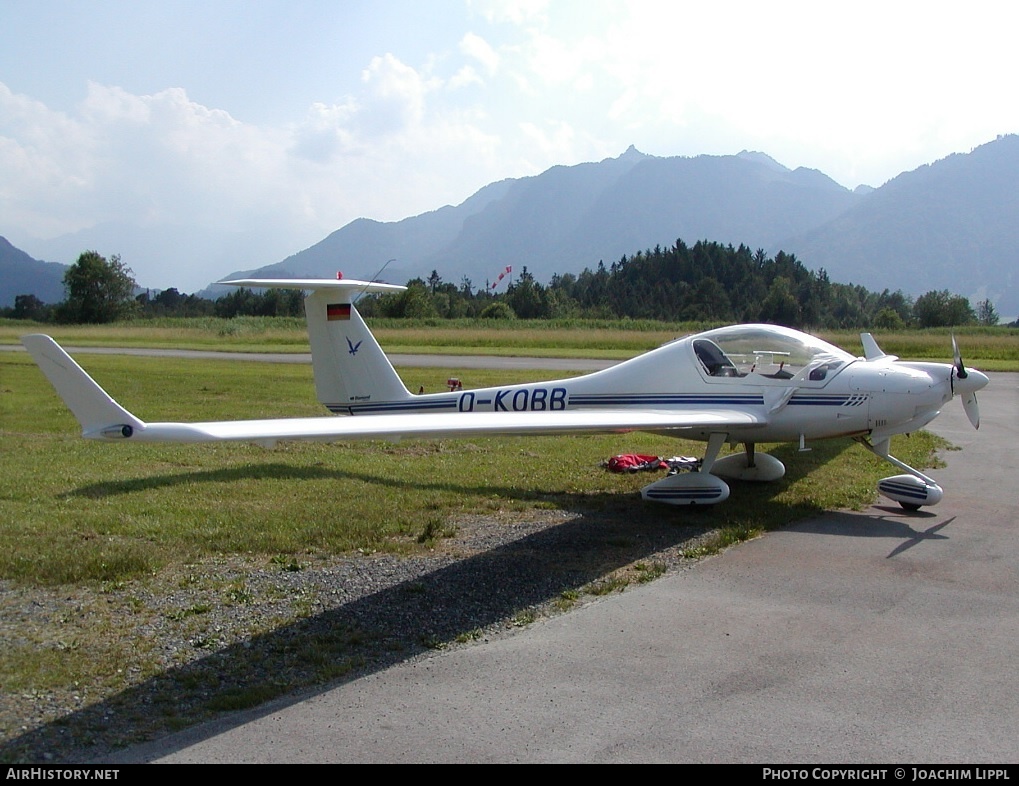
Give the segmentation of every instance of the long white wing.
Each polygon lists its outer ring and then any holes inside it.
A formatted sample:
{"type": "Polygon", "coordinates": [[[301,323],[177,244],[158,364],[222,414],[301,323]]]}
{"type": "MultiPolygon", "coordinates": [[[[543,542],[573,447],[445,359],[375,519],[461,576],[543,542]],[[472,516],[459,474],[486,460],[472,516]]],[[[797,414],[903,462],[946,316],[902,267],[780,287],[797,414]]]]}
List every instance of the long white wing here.
{"type": "Polygon", "coordinates": [[[574,410],[550,412],[443,413],[295,418],[182,423],[145,423],[118,404],[50,337],[43,335],[24,336],[22,341],[58,393],[79,420],[85,438],[153,442],[249,441],[271,443],[282,440],[340,441],[360,439],[473,436],[488,434],[525,435],[642,431],[679,432],[690,429],[749,427],[765,424],[763,417],[744,410],[722,408],[689,410],[574,410]]]}
{"type": "MultiPolygon", "coordinates": [[[[264,441],[293,440],[337,441],[363,439],[431,438],[487,435],[550,435],[554,434],[643,431],[681,431],[690,429],[748,427],[764,423],[756,415],[740,410],[715,409],[691,411],[637,411],[621,410],[599,411],[574,410],[554,412],[454,413],[349,416],[184,423],[147,423],[133,431],[131,439],[139,441],[201,442],[206,441],[264,441]]],[[[118,437],[117,432],[106,436],[118,437]]]]}

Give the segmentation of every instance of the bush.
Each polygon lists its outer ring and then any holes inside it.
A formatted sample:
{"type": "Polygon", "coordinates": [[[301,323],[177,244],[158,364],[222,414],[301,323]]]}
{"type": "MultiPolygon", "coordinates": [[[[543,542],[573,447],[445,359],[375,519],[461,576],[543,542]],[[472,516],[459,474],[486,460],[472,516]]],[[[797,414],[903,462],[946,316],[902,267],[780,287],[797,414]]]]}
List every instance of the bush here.
{"type": "Polygon", "coordinates": [[[516,315],[512,308],[507,304],[500,301],[496,301],[485,307],[481,312],[479,316],[484,319],[515,319],[516,315]]]}

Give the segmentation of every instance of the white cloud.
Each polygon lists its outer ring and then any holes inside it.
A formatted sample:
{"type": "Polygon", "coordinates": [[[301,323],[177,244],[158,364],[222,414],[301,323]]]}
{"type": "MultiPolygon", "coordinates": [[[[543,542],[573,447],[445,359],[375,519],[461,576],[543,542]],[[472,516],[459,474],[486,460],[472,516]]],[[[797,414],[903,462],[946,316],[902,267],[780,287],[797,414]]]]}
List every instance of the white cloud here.
{"type": "Polygon", "coordinates": [[[149,104],[144,97],[131,95],[118,87],[108,87],[89,81],[86,99],[80,105],[80,109],[85,118],[96,124],[127,122],[140,125],[148,123],[152,117],[149,104]]]}
{"type": "Polygon", "coordinates": [[[774,3],[689,4],[608,0],[581,4],[555,2],[530,15],[491,10],[490,19],[515,26],[511,40],[500,42],[501,66],[517,99],[527,97],[522,118],[538,127],[562,121],[618,151],[634,141],[656,155],[732,153],[744,148],[762,149],[791,164],[820,168],[850,186],[863,181],[878,184],[905,169],[1018,129],[1019,104],[1008,100],[1000,78],[1016,69],[1019,56],[1008,40],[1011,28],[1000,5],[985,3],[963,17],[943,6],[910,2],[888,5],[861,0],[849,13],[844,6],[787,0],[774,3]]]}
{"type": "Polygon", "coordinates": [[[553,123],[544,128],[529,122],[522,122],[520,127],[525,145],[538,155],[531,158],[531,166],[536,172],[542,170],[548,166],[547,162],[572,158],[576,139],[576,131],[567,123],[563,122],[553,123]]]}
{"type": "MultiPolygon", "coordinates": [[[[263,127],[238,121],[225,111],[208,108],[190,99],[183,89],[170,89],[151,95],[133,95],[120,88],[92,84],[76,111],[65,115],[0,86],[0,211],[10,233],[46,239],[107,222],[155,226],[202,226],[225,232],[274,233],[289,240],[284,247],[291,253],[360,216],[392,221],[461,200],[504,173],[498,162],[499,138],[480,127],[487,119],[484,110],[449,106],[430,113],[427,99],[442,83],[389,57],[373,60],[360,93],[332,105],[315,103],[300,122],[287,127],[263,127]]],[[[186,273],[184,259],[168,284],[166,266],[137,258],[129,261],[139,280],[147,285],[199,286],[215,276],[196,259],[197,272],[186,273]]]]}
{"type": "Polygon", "coordinates": [[[362,72],[362,81],[368,89],[357,116],[357,121],[363,130],[375,134],[392,134],[420,124],[424,115],[426,95],[441,84],[440,80],[425,77],[389,53],[383,56],[373,58],[368,68],[362,72]]]}
{"type": "Polygon", "coordinates": [[[294,138],[293,151],[298,156],[320,164],[328,163],[340,154],[353,152],[357,144],[350,128],[351,119],[357,114],[358,107],[353,98],[344,103],[330,106],[320,103],[313,104],[303,122],[294,129],[294,138]]]}
{"type": "Polygon", "coordinates": [[[86,125],[62,113],[49,111],[42,103],[14,93],[5,84],[0,83],[0,180],[0,214],[15,227],[29,228],[41,234],[69,231],[89,225],[90,184],[96,167],[95,142],[86,125]]]}
{"type": "Polygon", "coordinates": [[[452,89],[459,89],[474,84],[483,84],[484,81],[474,68],[469,65],[463,65],[448,81],[448,87],[452,89]]]}
{"type": "Polygon", "coordinates": [[[478,61],[490,75],[495,73],[499,66],[500,56],[496,51],[485,39],[473,33],[469,32],[461,39],[459,47],[462,53],[478,61]]]}

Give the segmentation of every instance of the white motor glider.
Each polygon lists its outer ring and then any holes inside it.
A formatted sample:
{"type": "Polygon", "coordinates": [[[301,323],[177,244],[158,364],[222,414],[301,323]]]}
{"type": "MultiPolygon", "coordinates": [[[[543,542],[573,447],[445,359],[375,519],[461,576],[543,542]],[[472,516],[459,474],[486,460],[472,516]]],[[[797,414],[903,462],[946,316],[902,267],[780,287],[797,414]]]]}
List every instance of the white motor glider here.
{"type": "Polygon", "coordinates": [[[28,335],[21,340],[81,424],[85,438],[127,442],[251,441],[269,446],[280,440],[339,440],[522,434],[529,435],[642,431],[708,442],[699,470],[669,475],[643,488],[642,498],[675,505],[714,504],[729,497],[726,479],[767,481],[781,478],[786,468],[775,457],[754,452],[756,443],[797,442],[849,436],[905,473],[879,481],[879,492],[910,510],[939,502],[943,492],[934,480],[889,454],[890,437],[925,427],[955,395],[961,396],[970,422],[979,426],[976,392],[989,382],[984,373],[964,367],[957,347],[953,364],[904,362],[883,353],[869,333],[861,334],[866,357],[859,358],[805,333],[772,325],[736,325],[687,336],[608,369],[574,378],[490,388],[415,395],[408,391],[353,303],[362,293],[400,291],[404,287],[356,280],[278,280],[248,279],[223,282],[234,286],[292,288],[310,291],[305,303],[318,399],[334,413],[346,416],[186,423],[146,423],[119,405],[47,335],[28,335]],[[745,451],[718,458],[724,443],[744,445],[745,451]]]}

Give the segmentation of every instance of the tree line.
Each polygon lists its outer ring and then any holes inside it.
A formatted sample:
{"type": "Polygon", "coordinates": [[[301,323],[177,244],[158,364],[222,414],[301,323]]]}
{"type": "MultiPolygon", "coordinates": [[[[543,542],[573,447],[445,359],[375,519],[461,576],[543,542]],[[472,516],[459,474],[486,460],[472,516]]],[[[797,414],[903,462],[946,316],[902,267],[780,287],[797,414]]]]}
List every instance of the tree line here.
{"type": "MultiPolygon", "coordinates": [[[[866,328],[889,329],[977,324],[996,325],[1000,319],[992,302],[984,299],[973,307],[965,297],[942,290],[928,292],[914,299],[899,290],[876,293],[858,285],[832,282],[825,270],[810,271],[793,255],[780,251],[770,258],[764,251],[705,241],[689,246],[679,240],[670,248],[655,247],[576,274],[555,274],[547,285],[540,283],[524,266],[504,291],[497,294],[489,283],[478,288],[465,276],[456,284],[444,281],[435,270],[426,280],[412,279],[404,292],[361,297],[357,307],[365,317],[410,318],[628,319],[722,323],[767,322],[801,328],[866,328]]],[[[46,322],[101,323],[129,318],[171,316],[296,316],[303,313],[301,291],[281,289],[255,290],[240,288],[215,300],[180,293],[176,288],[139,294],[132,272],[116,254],[108,260],[97,252],[88,250],[64,273],[65,301],[46,305],[33,295],[17,295],[14,306],[1,311],[2,316],[46,322]]]]}
{"type": "Polygon", "coordinates": [[[357,308],[367,316],[434,318],[487,317],[534,319],[629,319],[723,323],[767,322],[801,328],[866,328],[897,329],[910,326],[929,327],[975,324],[997,325],[1000,318],[992,302],[982,301],[974,308],[967,298],[945,290],[931,291],[915,299],[899,291],[872,292],[861,286],[832,282],[825,270],[810,271],[793,255],[780,251],[771,258],[764,251],[700,240],[691,247],[679,240],[670,248],[657,247],[624,257],[607,267],[603,262],[578,274],[555,274],[547,286],[539,283],[525,266],[502,294],[493,294],[489,286],[476,290],[466,277],[457,285],[442,281],[435,270],[427,280],[413,279],[404,293],[363,297],[357,308]]]}
{"type": "Polygon", "coordinates": [[[31,294],[16,295],[13,307],[0,309],[0,316],[44,322],[75,324],[99,324],[136,318],[177,317],[294,316],[303,314],[303,294],[295,290],[273,289],[262,292],[241,288],[214,300],[183,293],[173,287],[163,290],[139,292],[133,273],[116,254],[108,260],[95,251],[85,251],[63,276],[66,299],[58,304],[48,304],[31,294]]]}

